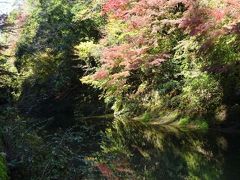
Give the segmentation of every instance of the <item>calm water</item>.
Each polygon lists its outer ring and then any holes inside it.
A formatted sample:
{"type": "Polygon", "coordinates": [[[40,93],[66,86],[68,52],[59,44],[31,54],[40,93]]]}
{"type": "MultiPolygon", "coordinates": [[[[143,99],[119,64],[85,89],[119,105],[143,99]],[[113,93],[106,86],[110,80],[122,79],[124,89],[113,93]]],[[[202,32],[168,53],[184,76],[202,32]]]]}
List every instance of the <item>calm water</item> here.
{"type": "Polygon", "coordinates": [[[87,158],[96,168],[98,173],[90,173],[85,179],[94,179],[98,178],[103,179],[161,179],[165,180],[172,179],[176,180],[178,179],[203,180],[207,179],[211,180],[220,179],[233,180],[240,179],[240,134],[221,133],[212,130],[211,132],[202,132],[182,130],[170,126],[148,125],[134,121],[129,121],[115,120],[112,127],[106,129],[101,142],[101,149],[87,158]]]}
{"type": "MultiPolygon", "coordinates": [[[[208,132],[192,131],[181,129],[171,126],[146,124],[132,120],[114,120],[112,123],[112,118],[100,117],[94,118],[82,119],[68,129],[52,129],[52,131],[42,132],[45,138],[43,143],[39,148],[44,152],[48,154],[49,159],[43,159],[37,167],[34,163],[30,164],[26,169],[28,173],[25,179],[43,179],[31,173],[33,168],[38,168],[38,172],[44,177],[52,177],[53,180],[78,180],[82,179],[91,180],[99,179],[114,180],[122,179],[137,180],[221,180],[236,180],[240,179],[240,133],[223,133],[218,131],[210,130],[208,132]],[[46,163],[52,168],[46,169],[46,163]],[[64,164],[60,161],[64,159],[64,164]],[[47,151],[43,151],[46,147],[47,151]]],[[[22,173],[14,172],[11,177],[18,177],[13,179],[20,180],[25,178],[19,178],[22,173]]],[[[31,158],[39,160],[38,155],[32,154],[31,158]]],[[[19,166],[21,172],[24,167],[19,166]]]]}

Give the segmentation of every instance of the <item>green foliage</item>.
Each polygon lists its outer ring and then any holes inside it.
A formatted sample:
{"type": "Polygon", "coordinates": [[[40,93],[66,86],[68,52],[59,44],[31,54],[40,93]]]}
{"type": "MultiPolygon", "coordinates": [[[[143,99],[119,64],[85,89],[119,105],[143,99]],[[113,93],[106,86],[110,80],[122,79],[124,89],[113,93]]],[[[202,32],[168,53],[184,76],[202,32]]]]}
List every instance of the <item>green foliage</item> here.
{"type": "Polygon", "coordinates": [[[0,179],[3,180],[8,180],[9,179],[8,176],[6,164],[5,158],[1,155],[0,158],[0,179]]]}
{"type": "MultiPolygon", "coordinates": [[[[190,0],[180,1],[173,0],[165,1],[111,0],[103,1],[95,0],[91,1],[81,0],[72,1],[66,0],[29,0],[26,12],[13,12],[7,21],[13,24],[19,22],[24,27],[15,33],[20,33],[20,38],[10,46],[14,52],[14,57],[9,58],[6,54],[0,57],[0,104],[3,108],[0,112],[0,121],[3,126],[5,136],[12,142],[13,156],[8,165],[21,169],[24,177],[35,179],[95,179],[94,174],[104,169],[114,176],[132,179],[137,178],[153,179],[157,177],[171,179],[215,179],[220,177],[220,167],[223,163],[211,157],[212,151],[207,148],[206,139],[198,139],[188,134],[180,139],[181,134],[174,125],[204,130],[208,129],[212,119],[206,121],[206,117],[216,117],[223,106],[225,118],[240,116],[240,87],[239,20],[240,14],[235,7],[240,7],[239,2],[224,1],[218,4],[216,0],[207,1],[203,0],[194,1],[190,0]],[[103,156],[91,159],[92,153],[98,149],[102,137],[97,129],[98,122],[89,121],[82,117],[105,112],[105,107],[99,96],[112,106],[115,116],[128,117],[136,117],[130,123],[125,119],[115,121],[113,128],[107,130],[106,142],[102,144],[103,156]],[[115,162],[128,159],[123,172],[115,162]],[[14,59],[17,72],[13,71],[12,60],[14,59]],[[26,117],[19,116],[16,111],[23,113],[26,117]],[[110,163],[109,168],[100,163],[110,163]],[[154,123],[163,125],[153,127],[154,123]],[[118,160],[113,162],[114,157],[118,160]],[[155,119],[152,123],[147,123],[155,119]]],[[[0,178],[4,178],[6,170],[0,158],[0,178]]],[[[104,123],[98,126],[104,127],[108,124],[104,123]]]]}
{"type": "Polygon", "coordinates": [[[221,104],[222,93],[221,88],[219,85],[218,81],[217,81],[209,75],[202,73],[201,74],[187,79],[183,88],[183,90],[180,105],[182,108],[187,110],[192,111],[191,114],[194,114],[194,112],[203,113],[209,112],[217,107],[221,104]]]}
{"type": "Polygon", "coordinates": [[[151,114],[147,112],[143,112],[145,113],[140,117],[141,121],[146,122],[150,121],[151,117],[151,114]]]}
{"type": "MultiPolygon", "coordinates": [[[[239,53],[238,49],[239,35],[237,32],[238,27],[235,20],[240,13],[232,14],[230,9],[235,8],[234,3],[229,3],[224,0],[220,9],[218,2],[214,0],[208,3],[202,0],[194,1],[173,1],[156,3],[156,1],[121,1],[109,0],[104,3],[102,10],[107,20],[104,30],[104,36],[98,43],[90,41],[88,43],[79,45],[77,54],[85,60],[88,65],[94,56],[99,66],[96,70],[81,79],[83,83],[89,84],[102,90],[104,99],[112,105],[116,115],[124,113],[129,116],[138,116],[145,112],[149,112],[154,118],[162,111],[177,110],[184,116],[210,116],[214,114],[217,108],[224,104],[232,105],[234,104],[226,101],[234,94],[238,94],[239,82],[238,66],[232,67],[239,63],[239,53]],[[97,53],[92,51],[92,49],[97,49],[97,53]],[[229,30],[225,29],[229,26],[229,30]]],[[[231,98],[237,105],[240,102],[231,98]]]]}
{"type": "Polygon", "coordinates": [[[207,121],[203,119],[197,119],[194,123],[197,127],[199,129],[203,130],[207,130],[209,127],[209,125],[207,121]]]}
{"type": "Polygon", "coordinates": [[[180,119],[178,123],[180,126],[185,126],[189,124],[190,122],[190,118],[188,117],[184,117],[180,119]]]}
{"type": "Polygon", "coordinates": [[[202,130],[208,130],[209,126],[208,122],[204,119],[198,118],[182,117],[184,118],[180,118],[179,122],[178,120],[178,125],[182,126],[180,127],[188,128],[188,127],[197,129],[202,130]]]}
{"type": "MultiPolygon", "coordinates": [[[[19,79],[21,83],[21,94],[18,102],[21,112],[33,115],[37,117],[48,114],[49,118],[57,111],[62,111],[57,107],[61,105],[63,109],[69,109],[73,113],[73,107],[75,103],[79,104],[83,103],[90,104],[94,101],[98,101],[95,105],[102,104],[98,99],[98,91],[81,84],[78,80],[88,71],[84,62],[78,60],[75,54],[75,46],[80,43],[86,44],[87,41],[96,42],[100,37],[99,25],[102,23],[101,18],[87,13],[98,4],[90,4],[86,1],[69,2],[65,0],[50,1],[39,1],[29,4],[29,14],[18,41],[15,54],[16,58],[15,64],[20,74],[19,79]],[[80,12],[85,8],[86,12],[80,12]],[[88,103],[85,99],[91,99],[88,103]],[[88,98],[91,94],[93,98],[88,98]]],[[[88,66],[95,65],[94,60],[88,66]]],[[[74,110],[84,111],[80,107],[74,110]]],[[[95,15],[99,11],[96,9],[95,15]]],[[[88,114],[83,111],[82,114],[88,114]]],[[[97,110],[92,111],[96,112],[97,110]]]]}
{"type": "Polygon", "coordinates": [[[8,21],[14,22],[13,28],[20,27],[15,33],[17,33],[16,39],[10,44],[11,50],[16,51],[10,56],[1,56],[1,68],[2,68],[0,81],[1,91],[0,103],[1,107],[0,116],[0,123],[4,131],[1,133],[7,142],[6,153],[12,155],[8,160],[8,165],[17,172],[12,172],[11,177],[18,179],[23,179],[27,178],[36,179],[59,179],[65,177],[72,179],[80,179],[97,170],[84,159],[90,153],[89,149],[95,149],[97,140],[99,140],[100,136],[91,125],[81,126],[72,123],[74,120],[84,116],[94,115],[104,111],[105,107],[102,102],[98,100],[99,91],[82,84],[79,80],[86,71],[84,68],[85,64],[76,57],[74,48],[77,44],[89,41],[97,41],[100,37],[99,27],[103,20],[92,15],[87,17],[89,11],[83,14],[84,18],[79,16],[78,8],[84,8],[90,4],[86,1],[80,1],[70,2],[65,0],[37,1],[29,1],[28,5],[23,7],[25,9],[17,15],[12,14],[8,21]],[[9,61],[14,62],[17,69],[16,74],[9,72],[10,67],[7,67],[9,61]],[[21,27],[18,25],[19,17],[24,17],[21,27]],[[12,96],[16,94],[21,94],[13,100],[12,96]],[[65,129],[71,125],[72,127],[67,130],[65,129]],[[64,130],[59,129],[60,125],[64,130]]]}
{"type": "Polygon", "coordinates": [[[94,58],[96,58],[100,55],[97,55],[100,53],[99,46],[92,41],[86,41],[88,42],[83,42],[76,46],[75,47],[77,56],[78,55],[81,60],[85,61],[85,62],[88,66],[92,66],[91,65],[90,63],[94,56],[94,58]]]}

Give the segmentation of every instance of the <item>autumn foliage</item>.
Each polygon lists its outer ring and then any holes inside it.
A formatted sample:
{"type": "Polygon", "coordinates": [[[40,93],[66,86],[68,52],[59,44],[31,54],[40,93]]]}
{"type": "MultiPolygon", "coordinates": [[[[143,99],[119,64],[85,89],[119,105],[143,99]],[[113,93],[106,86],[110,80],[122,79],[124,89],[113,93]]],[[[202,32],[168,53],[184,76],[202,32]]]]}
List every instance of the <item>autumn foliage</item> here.
{"type": "MultiPolygon", "coordinates": [[[[212,52],[205,53],[217,45],[224,36],[239,36],[240,1],[236,0],[219,0],[221,1],[212,0],[208,1],[198,0],[106,0],[102,7],[102,15],[106,17],[108,22],[104,32],[105,35],[99,44],[102,50],[99,57],[100,66],[93,75],[85,77],[83,81],[93,83],[102,89],[109,96],[115,98],[120,97],[121,101],[134,101],[137,99],[148,99],[153,99],[151,93],[158,91],[162,91],[160,87],[165,85],[170,82],[177,84],[186,84],[187,74],[181,70],[181,66],[192,58],[192,63],[196,60],[206,59],[210,57],[212,52]],[[191,53],[184,47],[184,43],[188,43],[188,48],[195,48],[191,53]],[[195,45],[190,47],[191,42],[195,45]]],[[[185,92],[183,86],[179,89],[172,87],[164,94],[171,98],[185,92]]],[[[205,66],[201,63],[196,67],[195,71],[201,71],[200,66],[205,66]]]]}

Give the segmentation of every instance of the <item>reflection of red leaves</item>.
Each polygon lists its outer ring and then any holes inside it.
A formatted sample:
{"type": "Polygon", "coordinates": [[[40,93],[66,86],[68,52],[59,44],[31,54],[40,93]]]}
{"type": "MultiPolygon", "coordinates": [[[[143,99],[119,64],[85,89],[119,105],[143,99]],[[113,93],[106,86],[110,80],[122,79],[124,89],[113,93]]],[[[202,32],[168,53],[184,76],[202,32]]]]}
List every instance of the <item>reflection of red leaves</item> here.
{"type": "Polygon", "coordinates": [[[103,176],[110,180],[110,179],[113,180],[117,180],[118,178],[114,176],[114,175],[111,169],[109,169],[107,165],[102,163],[98,163],[96,166],[103,176]]]}

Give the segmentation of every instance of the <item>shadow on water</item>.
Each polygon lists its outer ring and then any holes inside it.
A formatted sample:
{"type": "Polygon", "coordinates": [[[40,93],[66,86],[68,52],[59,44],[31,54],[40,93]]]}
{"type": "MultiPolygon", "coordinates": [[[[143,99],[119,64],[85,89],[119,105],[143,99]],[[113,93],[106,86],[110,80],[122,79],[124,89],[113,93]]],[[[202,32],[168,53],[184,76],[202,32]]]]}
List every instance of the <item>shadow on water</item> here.
{"type": "Polygon", "coordinates": [[[239,170],[240,164],[240,145],[238,141],[240,134],[225,134],[218,132],[210,132],[188,131],[169,126],[149,125],[136,121],[119,120],[115,120],[112,127],[106,130],[105,137],[101,145],[101,151],[95,154],[95,163],[102,175],[107,179],[181,179],[208,179],[212,180],[217,179],[238,179],[240,174],[239,170]]]}

